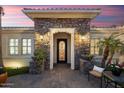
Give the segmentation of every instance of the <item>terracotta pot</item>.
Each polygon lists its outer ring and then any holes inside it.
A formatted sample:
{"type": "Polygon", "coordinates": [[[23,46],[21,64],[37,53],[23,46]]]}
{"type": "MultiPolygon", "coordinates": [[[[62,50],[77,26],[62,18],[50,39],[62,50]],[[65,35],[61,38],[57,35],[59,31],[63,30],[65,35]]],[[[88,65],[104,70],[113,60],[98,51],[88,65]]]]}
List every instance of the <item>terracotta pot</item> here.
{"type": "Polygon", "coordinates": [[[7,72],[0,74],[0,84],[5,83],[8,77],[7,74],[7,72]]]}

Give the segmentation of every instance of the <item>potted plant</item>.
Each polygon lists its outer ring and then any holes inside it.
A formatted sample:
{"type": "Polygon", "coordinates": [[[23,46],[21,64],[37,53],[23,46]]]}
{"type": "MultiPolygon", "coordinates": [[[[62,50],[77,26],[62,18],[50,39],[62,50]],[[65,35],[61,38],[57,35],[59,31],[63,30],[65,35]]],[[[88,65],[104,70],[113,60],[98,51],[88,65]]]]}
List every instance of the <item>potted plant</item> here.
{"type": "Polygon", "coordinates": [[[109,66],[111,71],[113,75],[118,76],[120,76],[122,71],[122,67],[121,69],[118,65],[114,64],[110,64],[110,66],[109,66]]]}
{"type": "Polygon", "coordinates": [[[7,73],[2,66],[1,68],[0,66],[0,85],[1,85],[6,82],[7,78],[8,78],[7,73]]]}
{"type": "Polygon", "coordinates": [[[30,66],[34,66],[30,68],[33,69],[31,68],[35,69],[33,71],[35,70],[35,72],[32,72],[32,70],[29,71],[32,73],[38,74],[41,73],[44,69],[44,62],[46,61],[47,55],[46,51],[42,48],[37,48],[34,52],[34,56],[32,58],[33,65],[30,66]]]}
{"type": "Polygon", "coordinates": [[[124,64],[124,62],[121,63],[117,62],[115,63],[117,64],[112,64],[108,65],[108,69],[109,67],[110,69],[111,70],[113,75],[118,76],[120,76],[123,70],[124,64]]]}

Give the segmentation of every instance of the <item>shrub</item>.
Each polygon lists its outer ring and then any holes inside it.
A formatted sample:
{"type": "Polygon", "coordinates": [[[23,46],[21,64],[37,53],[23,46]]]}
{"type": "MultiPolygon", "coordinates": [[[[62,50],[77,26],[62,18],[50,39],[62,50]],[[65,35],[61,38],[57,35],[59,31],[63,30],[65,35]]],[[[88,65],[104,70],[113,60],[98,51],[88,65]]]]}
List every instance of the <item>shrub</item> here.
{"type": "Polygon", "coordinates": [[[5,67],[4,70],[7,71],[9,77],[12,76],[22,74],[28,73],[29,71],[29,67],[25,67],[17,68],[5,67]]]}
{"type": "Polygon", "coordinates": [[[46,59],[47,55],[45,50],[41,48],[37,48],[39,49],[36,49],[34,53],[34,58],[33,56],[34,60],[38,61],[42,61],[46,59]]]}

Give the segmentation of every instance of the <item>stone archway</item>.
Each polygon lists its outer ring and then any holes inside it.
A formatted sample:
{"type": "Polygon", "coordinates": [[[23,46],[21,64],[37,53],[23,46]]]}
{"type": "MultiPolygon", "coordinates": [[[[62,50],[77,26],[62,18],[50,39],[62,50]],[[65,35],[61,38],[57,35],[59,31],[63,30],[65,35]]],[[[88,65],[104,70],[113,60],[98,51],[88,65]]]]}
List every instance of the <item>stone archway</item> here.
{"type": "Polygon", "coordinates": [[[67,33],[71,35],[71,69],[74,70],[75,68],[75,57],[74,53],[75,55],[74,50],[74,38],[75,28],[50,28],[50,68],[52,71],[53,67],[53,62],[54,64],[53,60],[54,61],[53,57],[54,59],[54,50],[53,46],[54,48],[53,43],[54,39],[53,41],[54,38],[54,34],[57,33],[62,32],[67,33]]]}

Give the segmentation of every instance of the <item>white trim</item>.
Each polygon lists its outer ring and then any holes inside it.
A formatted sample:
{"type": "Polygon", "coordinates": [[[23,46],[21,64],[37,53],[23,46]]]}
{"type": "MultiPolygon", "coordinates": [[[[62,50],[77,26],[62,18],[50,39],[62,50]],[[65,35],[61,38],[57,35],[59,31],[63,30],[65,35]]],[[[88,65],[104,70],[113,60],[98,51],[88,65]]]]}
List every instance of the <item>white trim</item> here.
{"type": "Polygon", "coordinates": [[[75,70],[74,69],[74,64],[75,66],[74,61],[75,58],[74,53],[75,55],[74,48],[74,34],[75,33],[71,34],[71,69],[75,70]]]}
{"type": "Polygon", "coordinates": [[[30,30],[28,31],[33,30],[34,30],[34,27],[2,27],[2,30],[30,30]]]}
{"type": "Polygon", "coordinates": [[[74,61],[75,57],[74,52],[74,36],[75,28],[50,28],[50,68],[52,71],[53,67],[53,59],[54,55],[53,46],[53,40],[54,34],[59,32],[63,32],[71,34],[71,69],[74,70],[75,66],[74,61]]]}

